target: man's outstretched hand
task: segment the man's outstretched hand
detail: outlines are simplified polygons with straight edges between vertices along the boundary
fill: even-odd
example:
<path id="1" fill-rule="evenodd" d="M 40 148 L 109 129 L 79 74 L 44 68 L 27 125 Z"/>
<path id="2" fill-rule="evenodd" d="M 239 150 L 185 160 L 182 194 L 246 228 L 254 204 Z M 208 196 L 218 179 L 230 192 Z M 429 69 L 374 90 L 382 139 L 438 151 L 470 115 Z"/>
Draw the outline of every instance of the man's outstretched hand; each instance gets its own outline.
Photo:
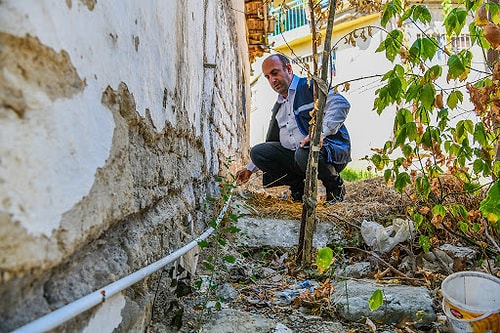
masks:
<path id="1" fill-rule="evenodd" d="M 250 170 L 246 169 L 242 169 L 236 172 L 236 180 L 238 185 L 246 183 L 249 179 L 252 174 L 252 173 Z"/>

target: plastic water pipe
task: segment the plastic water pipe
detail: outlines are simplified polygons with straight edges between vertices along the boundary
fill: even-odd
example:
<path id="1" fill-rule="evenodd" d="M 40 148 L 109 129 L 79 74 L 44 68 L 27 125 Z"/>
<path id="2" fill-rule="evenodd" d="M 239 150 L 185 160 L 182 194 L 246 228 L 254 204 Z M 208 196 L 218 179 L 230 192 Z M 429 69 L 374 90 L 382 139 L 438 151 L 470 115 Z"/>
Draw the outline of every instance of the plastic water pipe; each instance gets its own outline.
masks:
<path id="1" fill-rule="evenodd" d="M 214 228 L 210 227 L 202 234 L 197 238 L 183 247 L 155 262 L 96 291 L 60 308 L 25 325 L 13 331 L 12 333 L 27 333 L 32 332 L 37 333 L 51 330 L 91 308 L 105 301 L 105 299 L 111 297 L 162 268 L 166 265 L 174 261 L 196 246 L 203 240 L 213 233 Z M 217 226 L 224 216 L 231 201 L 232 195 L 230 195 L 227 200 L 216 221 Z"/>

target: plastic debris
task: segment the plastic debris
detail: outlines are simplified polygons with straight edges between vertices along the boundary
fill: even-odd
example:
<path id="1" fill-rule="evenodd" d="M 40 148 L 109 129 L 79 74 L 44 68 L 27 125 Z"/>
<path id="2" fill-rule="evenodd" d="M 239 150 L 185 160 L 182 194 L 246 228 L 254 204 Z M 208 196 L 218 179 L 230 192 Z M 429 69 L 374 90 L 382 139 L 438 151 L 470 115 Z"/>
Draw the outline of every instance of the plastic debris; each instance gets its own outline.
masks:
<path id="1" fill-rule="evenodd" d="M 405 220 L 398 218 L 393 220 L 392 225 L 385 227 L 376 222 L 364 220 L 361 225 L 361 234 L 366 244 L 372 248 L 372 249 L 381 253 L 385 253 L 392 250 L 396 245 L 411 238 L 414 231 L 414 226 L 412 220 Z"/>
<path id="2" fill-rule="evenodd" d="M 304 280 L 306 281 L 301 281 L 297 282 L 289 288 L 281 291 L 279 295 L 282 300 L 277 302 L 278 303 L 290 304 L 297 297 L 302 293 L 307 290 L 312 293 L 319 285 L 316 281 Z"/>

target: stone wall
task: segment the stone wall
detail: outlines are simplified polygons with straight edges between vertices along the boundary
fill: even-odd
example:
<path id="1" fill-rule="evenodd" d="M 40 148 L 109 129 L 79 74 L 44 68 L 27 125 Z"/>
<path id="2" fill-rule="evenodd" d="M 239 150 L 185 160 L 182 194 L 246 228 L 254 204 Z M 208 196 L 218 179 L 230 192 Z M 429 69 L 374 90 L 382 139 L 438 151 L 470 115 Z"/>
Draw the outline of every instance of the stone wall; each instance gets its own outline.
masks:
<path id="1" fill-rule="evenodd" d="M 128 0 L 92 1 L 0 0 L 0 300 L 0 332 L 10 331 L 127 275 L 159 259 L 190 241 L 205 229 L 212 213 L 204 207 L 205 198 L 219 193 L 215 176 L 235 171 L 223 167 L 226 158 L 241 154 L 239 147 L 247 147 L 246 117 L 249 91 L 243 1 L 191 0 L 186 1 Z M 154 295 L 152 275 L 98 307 L 66 323 L 61 330 L 78 331 L 99 327 L 99 331 L 144 331 Z"/>

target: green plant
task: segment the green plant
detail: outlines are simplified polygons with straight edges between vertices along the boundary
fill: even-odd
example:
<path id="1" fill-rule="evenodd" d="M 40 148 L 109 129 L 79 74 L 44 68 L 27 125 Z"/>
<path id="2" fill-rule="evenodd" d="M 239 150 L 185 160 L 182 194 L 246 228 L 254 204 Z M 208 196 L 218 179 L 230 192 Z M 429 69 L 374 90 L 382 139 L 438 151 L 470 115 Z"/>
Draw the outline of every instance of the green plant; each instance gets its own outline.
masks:
<path id="1" fill-rule="evenodd" d="M 340 173 L 341 177 L 346 181 L 351 182 L 357 181 L 374 178 L 377 177 L 377 174 L 370 171 L 364 170 L 360 170 L 356 169 L 346 168 Z"/>
<path id="2" fill-rule="evenodd" d="M 213 230 L 212 237 L 198 241 L 198 245 L 205 255 L 205 257 L 202 263 L 204 269 L 209 272 L 208 284 L 205 290 L 205 294 L 202 303 L 197 305 L 196 309 L 200 310 L 198 325 L 201 326 L 205 313 L 212 311 L 207 306 L 209 301 L 215 301 L 215 309 L 220 310 L 222 299 L 216 295 L 218 287 L 218 277 L 227 264 L 235 264 L 236 258 L 223 250 L 229 243 L 229 241 L 234 240 L 236 234 L 242 231 L 234 225 L 240 216 L 239 212 L 234 213 L 229 205 L 231 198 L 231 194 L 235 186 L 235 177 L 231 173 L 228 178 L 221 176 L 216 178 L 216 182 L 219 183 L 220 195 L 218 198 L 207 198 L 206 203 L 214 211 L 218 211 L 223 207 L 228 207 L 228 210 L 222 209 L 221 213 L 216 217 L 212 218 L 209 224 Z M 194 288 L 201 289 L 204 280 L 200 279 L 194 282 Z M 230 165 L 231 161 L 230 158 L 224 165 L 228 170 Z"/>
<path id="3" fill-rule="evenodd" d="M 388 142 L 370 158 L 377 170 L 384 171 L 385 180 L 392 183 L 397 191 L 402 193 L 409 187 L 416 204 L 408 210 L 420 234 L 419 241 L 422 248 L 428 251 L 437 230 L 447 227 L 466 233 L 480 232 L 483 221 L 488 221 L 486 228 L 492 227 L 493 231 L 500 232 L 500 151 L 499 147 L 500 101 L 497 95 L 500 90 L 500 64 L 497 58 L 487 64 L 491 67 L 485 72 L 473 68 L 473 54 L 468 48 L 452 52 L 446 47 L 441 47 L 435 38 L 422 32 L 412 45 L 405 45 L 404 23 L 425 25 L 431 22 L 431 14 L 425 5 L 411 5 L 398 0 L 393 0 L 384 5 L 381 23 L 384 28 L 391 19 L 397 19 L 400 24 L 393 31 L 388 31 L 386 39 L 381 42 L 376 52 L 385 52 L 386 58 L 394 62 L 399 55 L 401 61 L 382 77 L 383 86 L 377 90 L 374 108 L 379 114 L 394 104 L 397 108 L 393 130 L 394 140 Z M 500 23 L 499 6 L 492 2 L 461 1 L 451 9 L 448 3 L 444 4 L 444 25 L 448 39 L 459 35 L 466 27 L 467 17 L 476 17 L 468 27 L 472 45 L 476 45 L 484 50 L 484 54 L 497 47 L 495 38 L 500 38 L 498 27 L 493 33 L 483 27 Z M 459 84 L 466 87 L 473 105 L 477 121 L 466 119 L 454 121 L 464 97 Z M 439 50 L 448 56 L 447 69 L 431 63 Z M 457 83 L 455 88 L 445 89 L 438 84 L 438 79 L 443 77 Z M 467 203 L 481 195 L 481 189 L 486 189 L 487 193 L 479 208 Z M 466 82 L 471 71 L 482 73 L 482 78 L 474 82 Z M 447 175 L 452 175 L 459 187 L 450 188 L 450 181 Z M 400 157 L 392 159 L 391 154 L 399 149 Z M 480 14 L 486 11 L 488 15 Z"/>
<path id="4" fill-rule="evenodd" d="M 382 290 L 378 289 L 376 289 L 373 293 L 371 297 L 369 298 L 368 303 L 370 310 L 373 311 L 377 310 L 380 306 L 382 306 L 384 302 L 383 297 L 384 299 Z"/>

